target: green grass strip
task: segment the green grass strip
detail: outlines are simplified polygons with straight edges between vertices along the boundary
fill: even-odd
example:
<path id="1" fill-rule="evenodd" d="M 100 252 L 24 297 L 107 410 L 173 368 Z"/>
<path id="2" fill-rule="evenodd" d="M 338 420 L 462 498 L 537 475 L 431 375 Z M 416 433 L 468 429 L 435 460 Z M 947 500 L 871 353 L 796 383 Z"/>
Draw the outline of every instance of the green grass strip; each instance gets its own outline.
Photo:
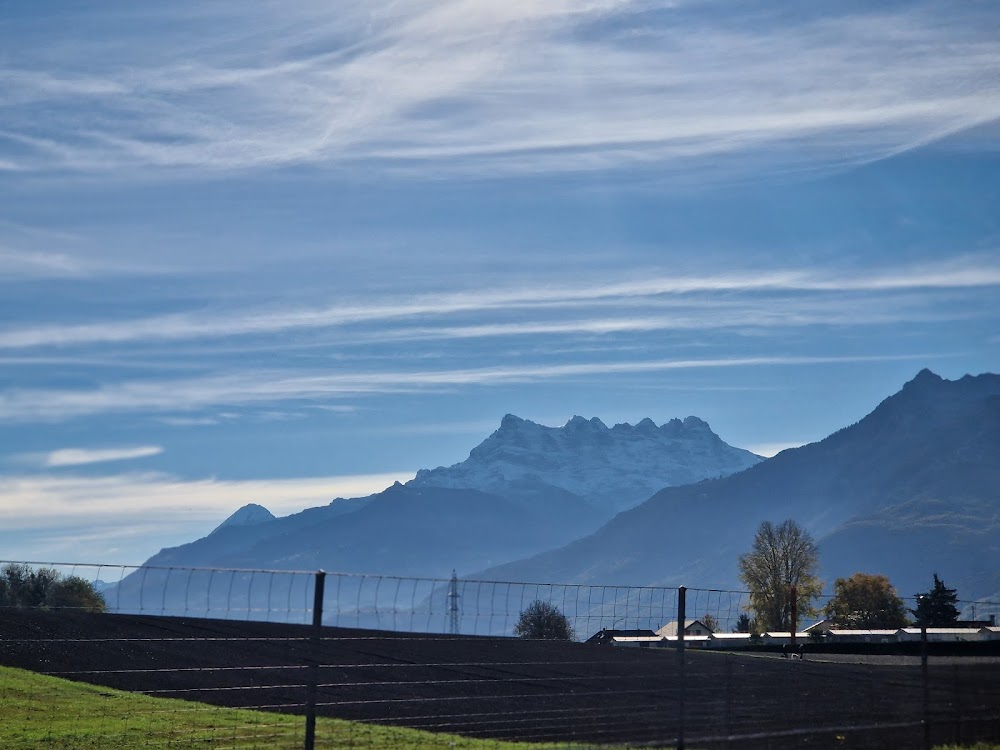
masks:
<path id="1" fill-rule="evenodd" d="M 130 750 L 159 748 L 213 750 L 299 750 L 303 747 L 304 717 L 249 710 L 225 708 L 181 700 L 156 698 L 0 666 L 0 747 L 5 750 L 70 749 Z M 393 750 L 569 750 L 574 746 L 471 739 L 453 735 L 322 718 L 317 721 L 316 750 L 359 750 L 363 748 L 389 748 Z"/>
<path id="2" fill-rule="evenodd" d="M 201 703 L 153 697 L 51 677 L 24 670 L 0 667 L 0 747 L 4 750 L 36 750 L 41 747 L 59 750 L 152 750 L 156 748 L 215 750 L 299 750 L 303 747 L 304 717 L 249 710 L 224 708 Z M 453 735 L 322 718 L 317 721 L 316 750 L 361 750 L 365 748 L 395 750 L 572 750 L 583 746 L 470 739 Z M 1000 744 L 980 743 L 972 745 L 941 745 L 934 750 L 1000 750 Z"/>

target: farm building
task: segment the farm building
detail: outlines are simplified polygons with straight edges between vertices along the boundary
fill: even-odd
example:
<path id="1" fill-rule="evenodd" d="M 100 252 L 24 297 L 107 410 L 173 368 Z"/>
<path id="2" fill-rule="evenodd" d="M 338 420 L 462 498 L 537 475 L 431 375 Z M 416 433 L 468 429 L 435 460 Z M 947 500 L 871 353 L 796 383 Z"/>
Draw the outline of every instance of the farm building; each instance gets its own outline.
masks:
<path id="1" fill-rule="evenodd" d="M 808 633 L 812 636 L 826 634 L 831 630 L 838 627 L 837 623 L 831 619 L 822 619 L 804 629 L 804 632 Z"/>
<path id="2" fill-rule="evenodd" d="M 612 640 L 611 645 L 622 647 L 637 647 L 641 648 L 662 647 L 665 639 L 655 634 L 651 636 L 612 636 Z"/>
<path id="3" fill-rule="evenodd" d="M 649 642 L 662 640 L 654 631 L 647 629 L 626 629 L 620 630 L 603 628 L 585 641 L 589 644 L 608 645 L 636 645 L 643 641 Z"/>
<path id="4" fill-rule="evenodd" d="M 761 635 L 761 640 L 764 644 L 774 646 L 781 646 L 790 645 L 792 640 L 792 633 L 789 631 L 770 631 Z M 807 632 L 795 632 L 795 638 L 797 643 L 805 643 L 809 641 L 811 635 Z"/>
<path id="5" fill-rule="evenodd" d="M 989 628 L 946 627 L 948 628 L 926 628 L 928 642 L 972 642 L 988 640 Z M 909 627 L 897 630 L 897 641 L 921 641 L 921 627 Z"/>
<path id="6" fill-rule="evenodd" d="M 795 633 L 796 644 L 815 644 L 820 641 L 843 644 L 885 644 L 921 641 L 921 629 L 917 627 L 894 629 L 850 629 L 832 627 L 820 629 L 808 629 Z M 687 648 L 717 649 L 724 650 L 745 648 L 758 645 L 787 647 L 791 645 L 793 635 L 787 631 L 774 631 L 754 636 L 749 633 L 712 633 L 698 620 L 689 620 L 685 629 L 684 641 Z M 652 648 L 675 647 L 679 639 L 676 633 L 676 622 L 671 622 L 656 631 L 639 629 L 635 630 L 603 629 L 589 638 L 587 643 L 627 647 Z M 994 626 L 979 627 L 977 623 L 961 623 L 975 625 L 971 627 L 927 628 L 927 637 L 929 642 L 979 642 L 1000 640 L 1000 627 Z"/>
<path id="7" fill-rule="evenodd" d="M 843 629 L 833 628 L 826 632 L 826 636 L 831 642 L 840 643 L 894 643 L 900 640 L 897 629 Z M 919 628 L 918 630 L 918 641 L 919 639 Z"/>
<path id="8" fill-rule="evenodd" d="M 686 647 L 691 648 L 712 648 L 714 640 L 714 635 L 697 635 L 689 636 L 685 635 L 684 640 Z M 680 638 L 676 636 L 662 636 L 662 641 L 664 646 L 675 646 Z"/>
<path id="9" fill-rule="evenodd" d="M 694 619 L 687 619 L 685 622 L 684 632 L 686 641 L 691 636 L 706 636 L 710 635 L 714 632 L 700 620 Z M 657 636 L 672 637 L 676 638 L 678 634 L 678 625 L 677 621 L 671 621 L 664 625 L 656 631 Z"/>

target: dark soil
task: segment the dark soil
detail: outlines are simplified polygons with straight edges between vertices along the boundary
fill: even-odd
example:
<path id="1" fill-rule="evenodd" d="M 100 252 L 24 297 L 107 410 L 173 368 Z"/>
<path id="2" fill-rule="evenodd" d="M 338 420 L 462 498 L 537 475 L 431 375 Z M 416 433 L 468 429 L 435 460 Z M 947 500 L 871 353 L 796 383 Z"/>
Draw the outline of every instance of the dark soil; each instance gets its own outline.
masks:
<path id="1" fill-rule="evenodd" d="M 320 637 L 308 626 L 185 618 L 0 610 L 0 664 L 153 695 L 303 714 L 314 677 L 319 715 L 504 739 L 673 745 L 682 726 L 691 747 L 756 747 L 922 747 L 924 692 L 920 665 L 866 665 L 688 651 L 683 666 L 673 650 L 626 649 L 582 644 L 323 628 Z M 927 692 L 933 742 L 1000 739 L 1000 663 L 953 659 L 928 668 Z"/>

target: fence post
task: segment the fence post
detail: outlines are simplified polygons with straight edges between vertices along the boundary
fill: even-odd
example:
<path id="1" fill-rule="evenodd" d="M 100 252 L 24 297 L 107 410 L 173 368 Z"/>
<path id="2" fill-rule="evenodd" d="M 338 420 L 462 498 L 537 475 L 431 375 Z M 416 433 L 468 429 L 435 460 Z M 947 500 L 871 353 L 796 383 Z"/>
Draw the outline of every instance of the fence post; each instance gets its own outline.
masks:
<path id="1" fill-rule="evenodd" d="M 685 744 L 685 636 L 686 610 L 686 587 L 681 585 L 678 589 L 677 636 L 677 648 L 679 663 L 679 708 L 677 738 L 677 750 L 684 750 Z"/>
<path id="2" fill-rule="evenodd" d="M 931 746 L 931 729 L 929 717 L 929 699 L 928 650 L 927 629 L 926 620 L 922 620 L 920 624 L 921 634 L 921 668 L 922 690 L 922 710 L 924 750 L 930 750 Z"/>
<path id="3" fill-rule="evenodd" d="M 726 701 L 725 724 L 726 741 L 725 746 L 728 750 L 731 746 L 731 739 L 733 732 L 732 718 L 734 701 L 733 690 L 733 659 L 732 654 L 725 654 L 726 672 L 726 682 L 725 691 Z"/>
<path id="4" fill-rule="evenodd" d="M 796 650 L 796 634 L 798 621 L 797 602 L 797 588 L 791 585 L 790 590 L 790 644 L 789 655 L 795 654 Z"/>
<path id="5" fill-rule="evenodd" d="M 308 662 L 307 700 L 304 745 L 304 750 L 314 750 L 315 739 L 317 689 L 319 673 L 321 636 L 322 630 L 323 604 L 326 572 L 319 570 L 315 574 L 312 626 L 312 634 L 310 646 L 311 653 Z"/>

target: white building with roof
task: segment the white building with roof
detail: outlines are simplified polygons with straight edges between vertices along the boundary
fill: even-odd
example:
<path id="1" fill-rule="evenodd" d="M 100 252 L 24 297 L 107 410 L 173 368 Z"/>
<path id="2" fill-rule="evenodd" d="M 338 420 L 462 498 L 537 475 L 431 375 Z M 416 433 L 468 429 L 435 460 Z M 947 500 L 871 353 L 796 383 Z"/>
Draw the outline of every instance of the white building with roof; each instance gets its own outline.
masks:
<path id="1" fill-rule="evenodd" d="M 684 629 L 685 639 L 691 636 L 706 636 L 710 635 L 714 632 L 700 620 L 696 619 L 686 619 Z M 670 621 L 654 632 L 661 636 L 670 637 L 676 637 L 678 634 L 678 625 L 677 621 Z"/>
<path id="2" fill-rule="evenodd" d="M 926 629 L 928 642 L 974 642 L 988 640 L 988 635 L 982 631 L 989 631 L 989 628 L 938 627 L 931 627 Z M 901 642 L 921 641 L 921 627 L 908 627 L 897 630 L 897 640 Z"/>
<path id="3" fill-rule="evenodd" d="M 660 647 L 664 645 L 664 637 L 655 635 L 650 636 L 642 635 L 613 635 L 611 638 L 611 645 L 618 647 L 636 647 L 643 648 Z"/>
<path id="4" fill-rule="evenodd" d="M 894 643 L 899 641 L 898 635 L 898 629 L 844 629 L 832 628 L 826 632 L 826 637 L 835 643 Z"/>

